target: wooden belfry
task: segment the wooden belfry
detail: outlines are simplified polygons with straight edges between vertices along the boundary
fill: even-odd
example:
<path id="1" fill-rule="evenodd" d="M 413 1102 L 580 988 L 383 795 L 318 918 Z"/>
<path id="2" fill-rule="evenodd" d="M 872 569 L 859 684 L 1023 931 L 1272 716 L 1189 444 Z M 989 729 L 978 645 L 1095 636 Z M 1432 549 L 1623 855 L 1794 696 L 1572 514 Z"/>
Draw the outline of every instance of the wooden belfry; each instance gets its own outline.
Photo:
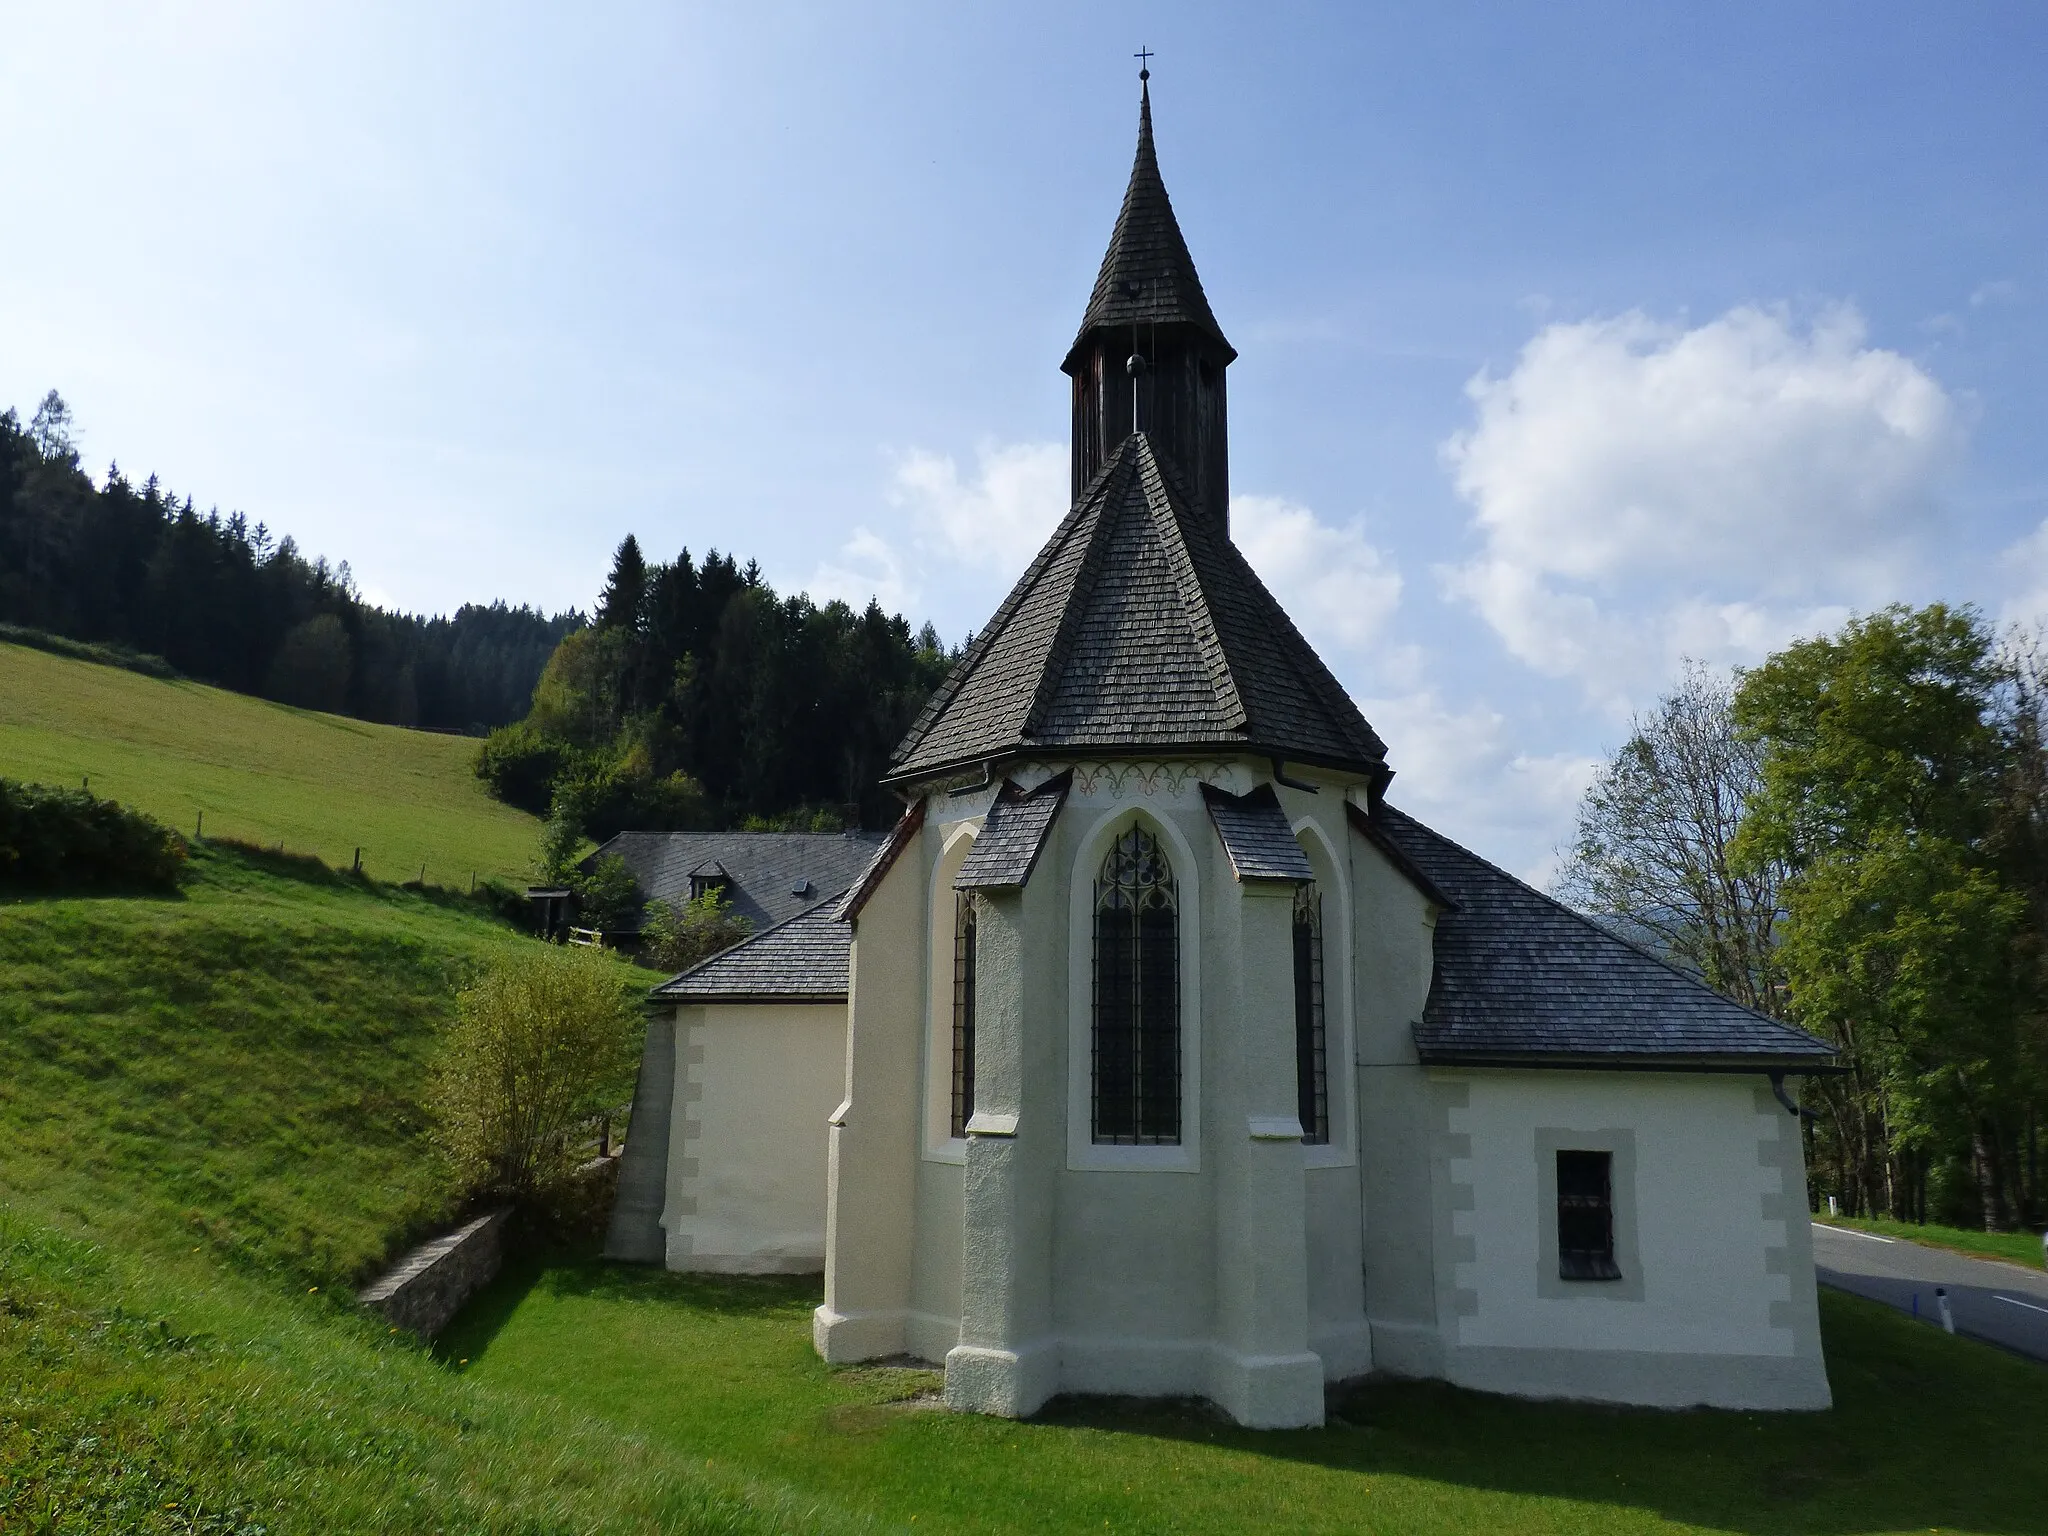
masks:
<path id="1" fill-rule="evenodd" d="M 1155 153 L 1149 96 L 1149 68 L 1141 68 L 1141 106 L 1137 151 L 1131 179 L 1077 337 L 1061 367 L 1073 379 L 1072 496 L 1077 500 L 1130 432 L 1142 429 L 1183 478 L 1190 501 L 1221 530 L 1227 528 L 1229 494 L 1225 371 L 1236 356 L 1210 309 L 1162 180 Z"/>

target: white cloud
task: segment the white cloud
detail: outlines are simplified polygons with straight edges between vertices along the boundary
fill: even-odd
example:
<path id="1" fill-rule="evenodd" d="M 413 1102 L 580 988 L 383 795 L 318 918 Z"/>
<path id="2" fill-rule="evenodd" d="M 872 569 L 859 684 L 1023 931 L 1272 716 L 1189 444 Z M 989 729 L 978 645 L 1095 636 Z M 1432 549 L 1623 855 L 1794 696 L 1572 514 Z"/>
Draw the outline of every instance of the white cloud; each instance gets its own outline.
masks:
<path id="1" fill-rule="evenodd" d="M 1355 523 L 1341 528 L 1322 521 L 1310 509 L 1274 496 L 1239 495 L 1231 500 L 1231 533 L 1239 549 L 1309 639 L 1321 651 L 1362 649 L 1374 641 L 1399 605 L 1403 579 Z"/>
<path id="2" fill-rule="evenodd" d="M 1667 677 L 1678 655 L 1741 661 L 1899 591 L 1961 435 L 1954 405 L 1939 383 L 1904 355 L 1868 346 L 1856 311 L 1837 306 L 1802 326 L 1782 311 L 1743 306 L 1690 330 L 1636 313 L 1543 327 L 1503 378 L 1481 373 L 1466 386 L 1478 419 L 1442 446 L 1457 489 L 1473 508 L 1482 548 L 1475 558 L 1444 573 L 1449 591 L 1473 604 L 1517 658 L 1550 675 L 1574 678 L 1609 706 L 1636 700 Z"/>
<path id="3" fill-rule="evenodd" d="M 2001 611 L 2003 621 L 2032 627 L 2048 624 L 2048 520 L 2044 520 L 2036 529 L 2004 550 L 1999 557 L 1998 565 L 2007 579 L 2009 595 Z"/>
<path id="4" fill-rule="evenodd" d="M 1388 798 L 1457 841 L 1485 851 L 1530 883 L 1543 887 L 1552 875 L 1557 829 L 1567 824 L 1600 762 L 1580 753 L 1531 754 L 1512 745 L 1505 717 L 1483 703 L 1457 710 L 1446 705 L 1433 688 L 1405 694 L 1359 700 L 1362 711 L 1389 744 L 1389 760 L 1398 772 Z"/>
<path id="5" fill-rule="evenodd" d="M 975 474 L 964 480 L 953 458 L 916 448 L 898 458 L 889 500 L 910 513 L 917 538 L 936 556 L 972 566 L 992 567 L 1012 576 L 1021 571 L 1059 522 L 1069 505 L 1069 448 L 1057 443 L 984 444 L 977 450 Z"/>
<path id="6" fill-rule="evenodd" d="M 842 546 L 836 562 L 825 562 L 816 567 L 804 589 L 820 604 L 836 598 L 862 610 L 872 596 L 888 613 L 906 613 L 915 606 L 919 592 L 897 551 L 880 536 L 862 525 Z"/>

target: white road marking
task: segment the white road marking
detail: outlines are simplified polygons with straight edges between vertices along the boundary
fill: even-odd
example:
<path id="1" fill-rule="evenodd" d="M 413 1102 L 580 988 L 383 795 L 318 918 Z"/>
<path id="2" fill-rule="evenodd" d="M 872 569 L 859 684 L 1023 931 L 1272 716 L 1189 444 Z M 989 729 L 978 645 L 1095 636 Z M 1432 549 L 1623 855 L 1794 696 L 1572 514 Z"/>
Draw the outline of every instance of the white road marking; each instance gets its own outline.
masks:
<path id="1" fill-rule="evenodd" d="M 1816 1222 L 1812 1224 L 1818 1229 L 1887 1244 L 1895 1242 L 1897 1240 L 1854 1230 L 1837 1227 L 1822 1223 Z"/>
<path id="2" fill-rule="evenodd" d="M 2041 1306 L 2034 1303 L 2022 1301 L 2015 1298 L 1994 1293 L 1994 1299 L 2002 1301 L 2031 1310 L 2048 1314 L 2048 1307 Z"/>

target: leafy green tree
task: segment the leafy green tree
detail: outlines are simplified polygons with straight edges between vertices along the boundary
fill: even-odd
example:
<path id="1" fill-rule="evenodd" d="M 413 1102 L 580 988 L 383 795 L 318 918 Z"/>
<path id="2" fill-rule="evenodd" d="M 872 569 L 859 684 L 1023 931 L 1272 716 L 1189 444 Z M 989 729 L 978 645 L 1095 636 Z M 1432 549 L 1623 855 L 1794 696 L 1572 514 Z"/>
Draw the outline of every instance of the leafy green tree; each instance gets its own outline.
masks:
<path id="1" fill-rule="evenodd" d="M 1733 703 L 1736 727 L 1761 750 L 1761 783 L 1731 850 L 1739 869 L 1775 861 L 1786 867 L 1783 961 L 1793 1017 L 1841 1045 L 1851 1077 L 1821 1083 L 1835 1180 L 1855 1206 L 1910 1214 L 1925 1204 L 1926 1148 L 1960 1138 L 1971 1146 L 1982 1219 L 1995 1227 L 2007 1219 L 2009 1179 L 1999 1150 L 2009 1142 L 2011 1072 L 2029 992 L 2017 942 L 2026 920 L 2026 901 L 2002 882 L 1986 850 L 2008 766 L 2010 739 L 2000 722 L 2005 680 L 1993 637 L 1974 610 L 1935 605 L 1917 611 L 1898 606 L 1851 622 L 1838 635 L 1796 643 L 1742 678 Z"/>
<path id="2" fill-rule="evenodd" d="M 444 1041 L 428 1095 L 439 1139 L 468 1188 L 476 1195 L 546 1208 L 556 1202 L 576 1170 L 582 1122 L 612 1104 L 630 1065 L 638 1031 L 638 1011 L 630 1000 L 630 977 L 616 960 L 595 949 L 523 943 L 498 955 L 479 978 L 458 995 L 456 1020 Z"/>
<path id="3" fill-rule="evenodd" d="M 353 648 L 348 634 L 340 619 L 331 613 L 317 615 L 292 629 L 284 638 L 271 667 L 266 691 L 276 700 L 311 709 L 340 713 L 346 707 L 353 668 Z"/>
<path id="4" fill-rule="evenodd" d="M 571 887 L 576 875 L 579 855 L 586 840 L 580 823 L 568 808 L 558 806 L 543 823 L 534 867 L 537 876 L 546 885 L 561 888 Z"/>
<path id="5" fill-rule="evenodd" d="M 642 935 L 648 959 L 659 969 L 681 972 L 746 939 L 754 930 L 750 920 L 734 912 L 726 896 L 713 889 L 698 897 L 675 902 L 659 901 L 650 904 Z"/>
<path id="6" fill-rule="evenodd" d="M 597 859 L 590 869 L 575 876 L 572 883 L 585 924 L 607 933 L 633 931 L 639 927 L 644 898 L 623 858 L 616 854 L 607 854 Z"/>

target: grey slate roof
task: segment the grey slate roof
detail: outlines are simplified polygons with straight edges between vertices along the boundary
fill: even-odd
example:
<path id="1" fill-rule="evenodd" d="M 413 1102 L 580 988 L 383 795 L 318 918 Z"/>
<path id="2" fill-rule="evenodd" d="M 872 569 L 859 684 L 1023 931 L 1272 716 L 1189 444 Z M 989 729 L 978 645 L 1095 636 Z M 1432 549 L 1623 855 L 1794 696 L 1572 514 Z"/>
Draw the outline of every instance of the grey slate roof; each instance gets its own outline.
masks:
<path id="1" fill-rule="evenodd" d="M 694 1002 L 842 1001 L 848 996 L 851 929 L 836 920 L 839 893 L 705 961 L 652 990 L 655 999 Z"/>
<path id="2" fill-rule="evenodd" d="M 1296 839 L 1271 784 L 1262 784 L 1244 796 L 1235 796 L 1205 782 L 1201 787 L 1208 814 L 1224 846 L 1237 880 L 1258 879 L 1305 881 L 1314 879 L 1313 869 Z"/>
<path id="3" fill-rule="evenodd" d="M 821 893 L 843 891 L 870 861 L 886 834 L 862 832 L 844 834 L 628 832 L 617 835 L 585 859 L 586 868 L 608 853 L 621 856 L 648 901 L 687 899 L 692 875 L 727 875 L 727 895 L 735 911 L 761 928 L 779 923 L 813 905 Z"/>
<path id="4" fill-rule="evenodd" d="M 1822 1041 L 1724 998 L 1702 983 L 1649 955 L 1384 803 L 1372 817 L 1377 830 L 1435 885 L 1458 903 L 1458 910 L 1440 912 L 1434 933 L 1435 972 L 1422 1020 L 1413 1029 L 1420 1057 L 1427 1064 L 1564 1064 L 1829 1069 L 1836 1052 Z"/>
<path id="5" fill-rule="evenodd" d="M 993 802 L 984 823 L 953 883 L 956 890 L 1017 888 L 1026 883 L 1072 781 L 1070 772 L 1057 775 L 1028 793 L 1007 779 Z"/>
<path id="6" fill-rule="evenodd" d="M 1384 771 L 1384 745 L 1224 532 L 1193 512 L 1176 478 L 1142 432 L 1121 444 L 924 709 L 896 753 L 889 778 L 899 783 L 1030 750 L 1102 754 L 1140 750 L 1205 750 L 1276 756 L 1378 775 Z"/>

